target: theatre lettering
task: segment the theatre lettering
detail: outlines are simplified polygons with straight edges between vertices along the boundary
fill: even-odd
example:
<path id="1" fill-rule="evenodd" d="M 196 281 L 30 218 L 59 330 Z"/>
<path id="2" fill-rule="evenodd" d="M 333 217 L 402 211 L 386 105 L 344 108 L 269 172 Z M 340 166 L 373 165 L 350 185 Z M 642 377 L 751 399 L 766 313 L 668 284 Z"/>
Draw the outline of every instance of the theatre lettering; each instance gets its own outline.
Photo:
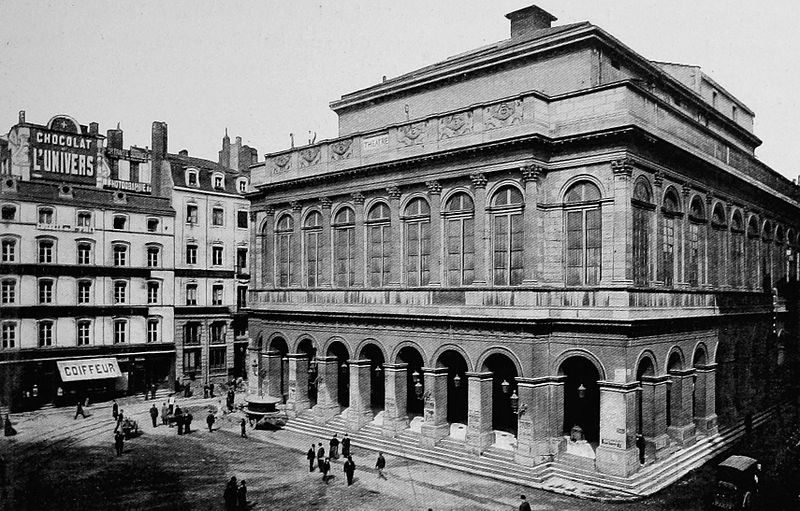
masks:
<path id="1" fill-rule="evenodd" d="M 92 138 L 76 135 L 38 130 L 34 129 L 31 135 L 32 171 L 35 175 L 58 174 L 60 179 L 68 178 L 89 179 L 94 178 L 96 165 L 96 143 Z"/>

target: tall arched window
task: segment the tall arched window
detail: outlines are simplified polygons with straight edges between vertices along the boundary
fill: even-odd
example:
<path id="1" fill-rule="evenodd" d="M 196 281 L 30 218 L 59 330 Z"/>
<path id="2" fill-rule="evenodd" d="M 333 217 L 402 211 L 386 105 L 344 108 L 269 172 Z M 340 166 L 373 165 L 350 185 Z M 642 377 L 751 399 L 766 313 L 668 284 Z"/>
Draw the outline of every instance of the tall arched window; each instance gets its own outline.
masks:
<path id="1" fill-rule="evenodd" d="M 716 203 L 712 211 L 710 237 L 708 245 L 709 251 L 708 257 L 709 265 L 709 283 L 715 286 L 727 285 L 726 268 L 723 263 L 725 254 L 725 236 L 727 228 L 726 216 L 722 204 Z"/>
<path id="2" fill-rule="evenodd" d="M 776 285 L 786 279 L 786 262 L 785 229 L 780 225 L 778 225 L 775 230 L 773 253 L 773 281 Z"/>
<path id="3" fill-rule="evenodd" d="M 447 201 L 443 215 L 445 219 L 447 260 L 446 264 L 448 285 L 453 286 L 470 285 L 474 279 L 474 258 L 475 254 L 474 233 L 474 203 L 468 194 L 460 192 L 454 195 Z"/>
<path id="4" fill-rule="evenodd" d="M 765 292 L 771 292 L 772 286 L 773 271 L 772 264 L 773 224 L 768 220 L 763 223 L 761 238 L 762 236 L 761 261 L 762 289 Z"/>
<path id="5" fill-rule="evenodd" d="M 522 209 L 524 204 L 522 194 L 515 186 L 504 186 L 493 195 L 491 203 L 493 242 L 493 281 L 495 285 L 518 285 L 522 283 L 523 277 L 523 224 Z"/>
<path id="6" fill-rule="evenodd" d="M 687 235 L 687 247 L 689 259 L 687 269 L 687 280 L 690 285 L 696 286 L 703 281 L 703 245 L 702 226 L 706 221 L 705 211 L 702 200 L 699 196 L 695 196 L 690 203 L 688 232 Z"/>
<path id="7" fill-rule="evenodd" d="M 306 264 L 306 282 L 308 287 L 317 287 L 320 283 L 321 275 L 322 271 L 321 266 L 320 239 L 322 228 L 322 215 L 317 211 L 312 211 L 307 216 L 303 225 L 304 237 L 305 260 Z"/>
<path id="8" fill-rule="evenodd" d="M 743 282 L 744 260 L 744 225 L 741 212 L 736 209 L 731 218 L 731 224 L 730 228 L 731 236 L 731 271 L 732 273 L 730 282 L 733 287 L 741 287 Z"/>
<path id="9" fill-rule="evenodd" d="M 787 278 L 789 282 L 794 282 L 797 277 L 797 269 L 796 265 L 797 253 L 797 236 L 792 228 L 787 230 L 787 267 L 788 269 Z"/>
<path id="10" fill-rule="evenodd" d="M 354 285 L 355 279 L 355 217 L 353 209 L 348 207 L 344 207 L 336 213 L 332 226 L 333 230 L 334 274 L 335 287 L 349 287 Z"/>
<path id="11" fill-rule="evenodd" d="M 428 285 L 430 278 L 429 264 L 430 254 L 430 208 L 427 202 L 420 198 L 413 198 L 406 206 L 403 219 L 405 226 L 405 260 L 406 280 L 407 286 L 415 286 Z"/>
<path id="12" fill-rule="evenodd" d="M 588 181 L 581 181 L 569 187 L 564 197 L 565 220 L 566 266 L 566 285 L 595 285 L 599 283 L 601 272 L 602 230 L 600 202 L 601 194 L 597 186 Z"/>
<path id="13" fill-rule="evenodd" d="M 674 188 L 670 187 L 666 192 L 663 199 L 662 212 L 661 255 L 661 260 L 659 280 L 663 282 L 666 287 L 673 287 L 675 278 L 677 258 L 676 257 L 676 234 L 675 229 L 677 220 L 682 214 L 677 193 Z"/>
<path id="14" fill-rule="evenodd" d="M 291 251 L 292 240 L 293 222 L 291 215 L 285 214 L 279 218 L 275 230 L 275 246 L 277 278 L 277 287 L 289 287 L 292 270 Z"/>
<path id="15" fill-rule="evenodd" d="M 653 212 L 656 208 L 653 203 L 651 189 L 647 179 L 642 176 L 637 179 L 634 186 L 632 202 L 633 216 L 633 272 L 634 284 L 638 286 L 648 286 L 651 276 L 650 248 Z"/>
<path id="16" fill-rule="evenodd" d="M 751 288 L 758 287 L 759 264 L 758 257 L 760 241 L 760 232 L 758 226 L 758 222 L 756 216 L 751 216 L 748 222 L 747 233 L 748 242 L 747 243 L 747 280 L 746 285 Z"/>
<path id="17" fill-rule="evenodd" d="M 369 211 L 367 218 L 368 267 L 369 283 L 371 287 L 379 287 L 387 285 L 390 278 L 391 252 L 392 248 L 391 237 L 390 211 L 388 205 L 382 202 L 374 205 Z"/>

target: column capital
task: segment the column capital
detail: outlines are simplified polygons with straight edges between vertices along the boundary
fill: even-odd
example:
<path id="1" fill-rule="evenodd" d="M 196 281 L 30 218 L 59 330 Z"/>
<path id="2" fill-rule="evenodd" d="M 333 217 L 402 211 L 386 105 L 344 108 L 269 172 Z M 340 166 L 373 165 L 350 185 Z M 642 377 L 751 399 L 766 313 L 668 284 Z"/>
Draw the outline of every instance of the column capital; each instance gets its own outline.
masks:
<path id="1" fill-rule="evenodd" d="M 639 381 L 631 382 L 625 382 L 603 381 L 602 380 L 597 382 L 599 387 L 601 391 L 604 390 L 615 392 L 625 393 L 637 390 L 639 386 Z"/>
<path id="2" fill-rule="evenodd" d="M 296 360 L 303 359 L 309 360 L 308 354 L 306 353 L 300 352 L 302 353 L 289 353 L 286 355 L 288 359 L 292 360 Z"/>
<path id="3" fill-rule="evenodd" d="M 351 197 L 355 205 L 363 205 L 365 201 L 365 197 L 362 193 L 358 192 L 356 192 L 351 194 Z"/>
<path id="4" fill-rule="evenodd" d="M 631 177 L 633 169 L 633 161 L 630 157 L 625 157 L 620 159 L 611 161 L 611 165 L 612 171 L 614 175 L 623 179 L 626 179 Z"/>
<path id="5" fill-rule="evenodd" d="M 486 176 L 482 173 L 473 173 L 469 175 L 470 179 L 474 188 L 485 188 L 488 182 Z"/>
<path id="6" fill-rule="evenodd" d="M 388 195 L 391 200 L 399 200 L 401 196 L 401 191 L 399 187 L 397 186 L 389 186 L 386 190 Z"/>
<path id="7" fill-rule="evenodd" d="M 291 209 L 296 212 L 297 212 L 301 211 L 302 207 L 302 204 L 298 201 L 291 201 L 290 204 Z"/>
<path id="8" fill-rule="evenodd" d="M 332 205 L 332 200 L 328 197 L 320 197 L 319 199 L 320 207 L 323 209 L 331 209 Z"/>
<path id="9" fill-rule="evenodd" d="M 565 375 L 558 375 L 554 376 L 547 376 L 532 378 L 516 377 L 515 380 L 519 386 L 532 387 L 537 386 L 559 384 L 563 384 L 567 378 Z"/>
<path id="10" fill-rule="evenodd" d="M 320 363 L 324 364 L 331 363 L 338 363 L 338 358 L 334 356 L 317 356 L 317 362 Z"/>
<path id="11" fill-rule="evenodd" d="M 657 170 L 654 175 L 654 183 L 656 187 L 660 188 L 663 186 L 664 176 L 664 172 L 660 170 Z"/>
<path id="12" fill-rule="evenodd" d="M 425 182 L 429 195 L 440 195 L 442 190 L 442 186 L 438 180 L 431 180 Z"/>
<path id="13" fill-rule="evenodd" d="M 371 365 L 372 361 L 369 359 L 357 359 L 355 360 L 351 359 L 347 361 L 350 367 L 368 367 Z"/>
<path id="14" fill-rule="evenodd" d="M 383 364 L 383 369 L 388 372 L 390 372 L 403 371 L 408 369 L 408 364 L 406 363 L 400 363 L 394 364 L 390 363 L 387 363 Z"/>
<path id="15" fill-rule="evenodd" d="M 688 183 L 684 183 L 682 186 L 681 192 L 684 198 L 688 197 L 692 190 L 692 186 Z"/>
<path id="16" fill-rule="evenodd" d="M 541 178 L 545 176 L 545 170 L 543 166 L 533 164 L 521 166 L 520 170 L 522 174 L 522 182 L 524 183 L 531 182 L 538 183 Z"/>
<path id="17" fill-rule="evenodd" d="M 257 216 L 258 212 L 256 211 L 252 211 L 251 209 L 248 214 L 250 222 L 254 222 L 257 220 Z"/>

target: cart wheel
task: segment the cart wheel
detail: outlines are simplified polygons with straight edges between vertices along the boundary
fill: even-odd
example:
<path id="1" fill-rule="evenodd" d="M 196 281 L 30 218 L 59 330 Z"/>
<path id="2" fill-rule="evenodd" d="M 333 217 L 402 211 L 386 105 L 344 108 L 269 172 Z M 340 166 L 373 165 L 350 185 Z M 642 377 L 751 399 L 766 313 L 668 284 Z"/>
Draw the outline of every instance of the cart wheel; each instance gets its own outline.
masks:
<path id="1" fill-rule="evenodd" d="M 750 511 L 752 508 L 752 500 L 751 493 L 747 492 L 744 496 L 742 503 L 742 509 L 746 511 Z"/>

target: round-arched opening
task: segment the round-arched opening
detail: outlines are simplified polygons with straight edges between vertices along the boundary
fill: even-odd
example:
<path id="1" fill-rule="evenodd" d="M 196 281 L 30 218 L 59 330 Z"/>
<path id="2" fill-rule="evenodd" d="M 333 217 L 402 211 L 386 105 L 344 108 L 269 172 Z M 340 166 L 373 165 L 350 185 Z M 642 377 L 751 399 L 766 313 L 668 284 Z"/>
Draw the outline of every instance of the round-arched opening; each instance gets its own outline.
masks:
<path id="1" fill-rule="evenodd" d="M 643 377 L 650 377 L 655 376 L 655 368 L 651 359 L 646 356 L 641 359 L 637 368 L 637 373 L 636 380 L 641 382 Z M 637 394 L 637 400 L 638 404 L 637 408 L 638 412 L 638 417 L 637 432 L 641 434 L 643 431 L 643 425 L 644 419 L 643 412 L 644 408 L 643 403 L 643 392 L 640 390 Z"/>
<path id="2" fill-rule="evenodd" d="M 385 361 L 383 354 L 379 347 L 374 344 L 370 343 L 363 346 L 359 358 L 362 360 L 370 360 L 370 405 L 373 410 L 383 410 L 385 401 L 384 369 L 383 365 Z"/>
<path id="3" fill-rule="evenodd" d="M 704 347 L 699 347 L 696 351 L 694 355 L 693 366 L 701 366 L 707 364 L 707 358 L 706 351 Z"/>
<path id="4" fill-rule="evenodd" d="M 511 397 L 517 388 L 516 377 L 518 376 L 515 364 L 506 354 L 496 353 L 489 356 L 484 362 L 482 370 L 492 372 L 492 429 L 509 432 L 517 435 L 517 419 L 512 407 Z"/>
<path id="5" fill-rule="evenodd" d="M 468 366 L 463 356 L 458 352 L 454 350 L 446 350 L 437 359 L 436 367 L 444 367 L 448 369 L 447 374 L 447 421 L 451 423 L 466 423 L 468 412 L 468 386 L 466 376 Z"/>
<path id="6" fill-rule="evenodd" d="M 308 394 L 311 406 L 315 406 L 317 402 L 317 389 L 318 367 L 316 359 L 317 350 L 312 339 L 308 338 L 304 338 L 298 345 L 297 352 L 305 354 L 309 362 L 308 369 Z"/>
<path id="7" fill-rule="evenodd" d="M 411 416 L 422 415 L 423 411 L 424 378 L 422 368 L 424 364 L 423 357 L 415 347 L 407 346 L 401 349 L 396 358 L 396 363 L 402 363 L 407 364 L 406 381 L 406 404 L 407 414 Z M 419 382 L 419 387 L 416 386 Z"/>
<path id="8" fill-rule="evenodd" d="M 345 408 L 349 406 L 349 387 L 350 383 L 349 376 L 349 365 L 348 367 L 349 353 L 347 347 L 341 341 L 334 341 L 329 346 L 327 352 L 327 356 L 336 357 L 337 361 L 338 375 L 337 398 L 339 405 Z"/>
<path id="9" fill-rule="evenodd" d="M 563 430 L 568 436 L 573 428 L 578 425 L 583 431 L 584 437 L 588 442 L 599 442 L 600 395 L 598 382 L 600 378 L 599 370 L 590 360 L 578 355 L 567 358 L 561 365 L 559 369 L 559 375 L 566 376 L 564 387 L 564 417 Z"/>
<path id="10" fill-rule="evenodd" d="M 275 388 L 281 395 L 275 397 L 280 397 L 285 400 L 288 396 L 288 373 L 289 369 L 288 364 L 288 345 L 285 339 L 281 337 L 275 337 L 270 342 L 268 351 L 280 353 L 280 365 L 279 386 Z"/>

